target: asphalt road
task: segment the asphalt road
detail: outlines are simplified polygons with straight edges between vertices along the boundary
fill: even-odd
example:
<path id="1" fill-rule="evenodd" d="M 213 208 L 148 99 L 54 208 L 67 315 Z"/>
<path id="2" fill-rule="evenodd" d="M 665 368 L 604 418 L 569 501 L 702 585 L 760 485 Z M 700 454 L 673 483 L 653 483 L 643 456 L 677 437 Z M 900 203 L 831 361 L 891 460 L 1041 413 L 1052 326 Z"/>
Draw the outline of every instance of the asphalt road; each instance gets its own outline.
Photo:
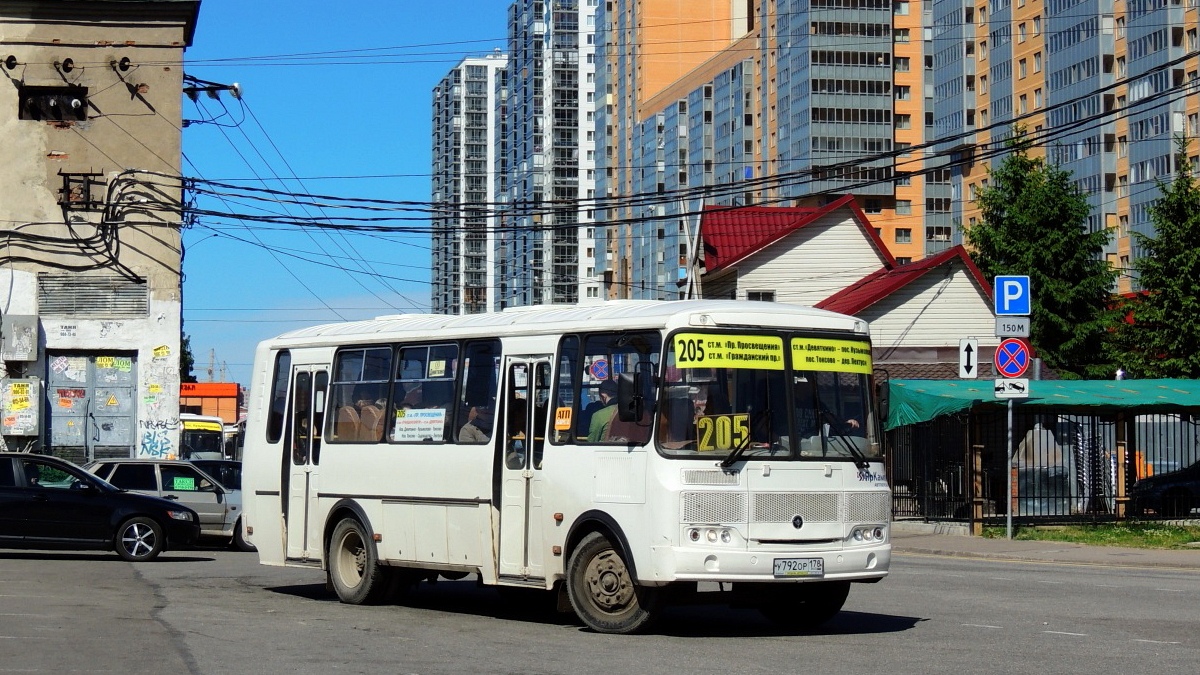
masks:
<path id="1" fill-rule="evenodd" d="M 820 633 L 804 635 L 782 633 L 752 611 L 716 606 L 676 608 L 654 634 L 633 636 L 591 634 L 568 617 L 545 611 L 465 580 L 424 587 L 406 603 L 364 608 L 342 605 L 325 590 L 321 571 L 260 567 L 255 555 L 214 549 L 172 552 L 153 563 L 129 564 L 110 554 L 0 551 L 0 672 L 214 673 L 689 673 L 990 673 L 1134 673 L 1195 672 L 1200 666 L 1200 572 L 1001 562 L 904 555 L 895 557 L 891 576 L 880 584 L 855 586 L 844 611 Z"/>

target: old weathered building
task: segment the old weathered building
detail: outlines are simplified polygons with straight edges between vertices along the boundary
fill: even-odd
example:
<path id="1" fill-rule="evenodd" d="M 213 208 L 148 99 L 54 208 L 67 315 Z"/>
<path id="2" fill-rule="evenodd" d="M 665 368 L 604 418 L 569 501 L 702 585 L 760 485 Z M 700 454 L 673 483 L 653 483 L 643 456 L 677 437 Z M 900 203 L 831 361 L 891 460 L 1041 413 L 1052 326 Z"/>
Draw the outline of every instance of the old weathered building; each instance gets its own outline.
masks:
<path id="1" fill-rule="evenodd" d="M 98 456 L 171 455 L 178 441 L 181 298 L 181 109 L 184 51 L 192 39 L 200 4 L 199 0 L 138 0 L 118 2 L 0 0 L 0 274 L 3 397 L 3 440 L 8 447 L 40 448 L 77 461 Z"/>

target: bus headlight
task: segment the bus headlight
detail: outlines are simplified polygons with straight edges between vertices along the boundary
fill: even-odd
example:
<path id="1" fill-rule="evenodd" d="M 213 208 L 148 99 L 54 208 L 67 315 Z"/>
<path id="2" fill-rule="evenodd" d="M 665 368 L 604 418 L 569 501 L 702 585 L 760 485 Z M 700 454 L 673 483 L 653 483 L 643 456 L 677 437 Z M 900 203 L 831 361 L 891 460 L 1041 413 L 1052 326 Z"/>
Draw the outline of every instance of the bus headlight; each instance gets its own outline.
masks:
<path id="1" fill-rule="evenodd" d="M 700 534 L 699 530 L 695 528 L 688 529 L 687 535 L 689 540 L 693 542 L 698 542 L 700 539 Z"/>
<path id="2" fill-rule="evenodd" d="M 718 532 L 714 529 L 706 529 L 706 538 L 709 543 L 716 543 L 718 539 Z"/>
<path id="3" fill-rule="evenodd" d="M 732 537 L 731 532 L 727 529 L 721 530 L 720 538 L 721 542 L 727 544 L 732 541 Z"/>

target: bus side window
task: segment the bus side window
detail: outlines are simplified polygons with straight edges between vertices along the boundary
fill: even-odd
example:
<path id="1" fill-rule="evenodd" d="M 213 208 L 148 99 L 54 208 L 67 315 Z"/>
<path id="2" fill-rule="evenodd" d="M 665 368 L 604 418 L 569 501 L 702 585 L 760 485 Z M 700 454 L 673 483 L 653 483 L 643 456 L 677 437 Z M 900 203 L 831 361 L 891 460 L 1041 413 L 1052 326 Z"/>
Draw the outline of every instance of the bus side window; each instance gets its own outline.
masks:
<path id="1" fill-rule="evenodd" d="M 561 343 L 556 387 L 555 404 L 556 411 L 560 409 L 570 409 L 571 418 L 569 428 L 565 429 L 554 428 L 551 438 L 552 444 L 572 443 L 576 440 L 575 436 L 587 437 L 588 421 L 583 414 L 584 407 L 578 404 L 579 400 L 578 378 L 579 374 L 579 337 L 572 335 L 564 338 Z"/>

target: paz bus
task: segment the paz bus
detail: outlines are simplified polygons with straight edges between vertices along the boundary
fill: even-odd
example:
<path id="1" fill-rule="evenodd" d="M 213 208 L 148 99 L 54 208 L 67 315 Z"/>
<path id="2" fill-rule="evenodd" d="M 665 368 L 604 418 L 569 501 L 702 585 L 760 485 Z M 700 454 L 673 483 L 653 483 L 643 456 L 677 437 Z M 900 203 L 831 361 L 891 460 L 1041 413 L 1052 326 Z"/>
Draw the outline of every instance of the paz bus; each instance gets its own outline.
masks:
<path id="1" fill-rule="evenodd" d="M 809 308 L 761 301 L 612 301 L 588 305 L 518 308 L 478 315 L 402 315 L 299 329 L 257 345 L 244 450 L 244 520 L 263 564 L 321 568 L 342 602 L 369 604 L 426 579 L 477 577 L 481 584 L 546 589 L 596 632 L 626 633 L 645 629 L 668 602 L 699 598 L 758 608 L 769 619 L 796 628 L 816 627 L 839 612 L 853 583 L 877 582 L 889 573 L 890 498 L 873 404 L 870 333 L 864 320 Z"/>

